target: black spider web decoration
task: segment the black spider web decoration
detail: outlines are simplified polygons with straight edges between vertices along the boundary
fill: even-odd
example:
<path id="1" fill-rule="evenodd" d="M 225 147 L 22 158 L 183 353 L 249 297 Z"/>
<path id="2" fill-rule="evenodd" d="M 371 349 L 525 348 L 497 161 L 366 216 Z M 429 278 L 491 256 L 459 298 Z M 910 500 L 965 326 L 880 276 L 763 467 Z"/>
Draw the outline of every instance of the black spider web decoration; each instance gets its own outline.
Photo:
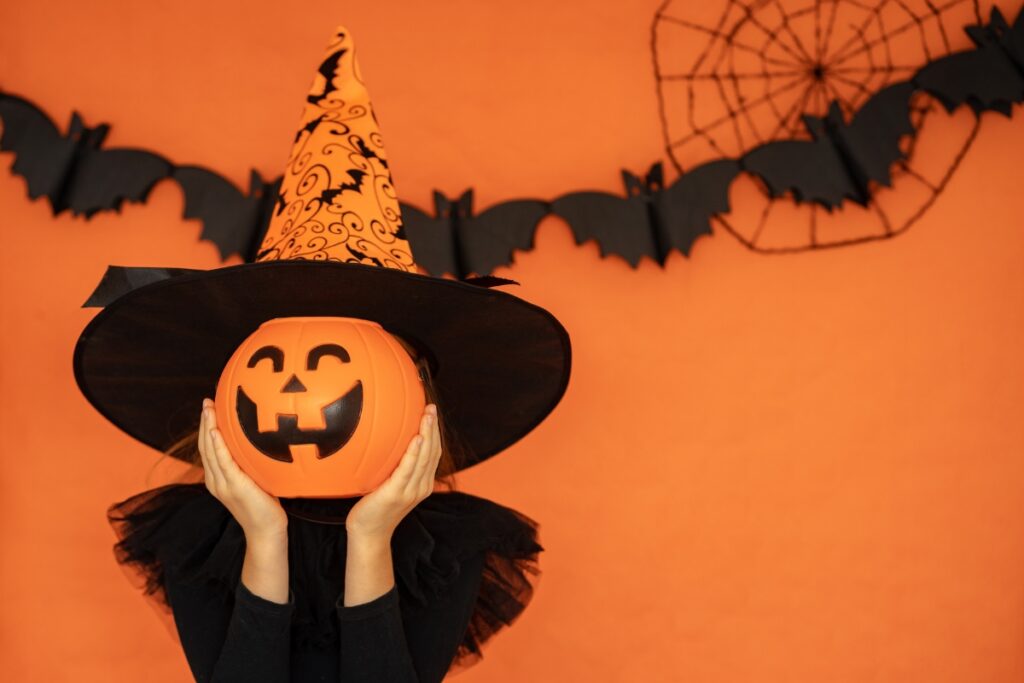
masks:
<path id="1" fill-rule="evenodd" d="M 924 64 L 971 45 L 962 26 L 981 22 L 986 11 L 977 0 L 879 0 L 872 2 L 857 0 L 726 0 L 713 6 L 681 0 L 667 0 L 657 9 L 650 34 L 660 116 L 666 153 L 678 174 L 714 158 L 735 158 L 760 145 L 777 140 L 810 139 L 803 115 L 825 116 L 831 102 L 835 101 L 848 119 L 872 96 L 889 84 L 908 79 Z M 752 251 L 776 253 L 847 245 L 896 236 L 920 218 L 940 194 L 976 135 L 979 121 L 975 119 L 969 129 L 958 130 L 956 140 L 946 140 L 940 160 L 930 153 L 926 164 L 914 165 L 918 134 L 903 140 L 904 159 L 892 169 L 893 185 L 912 198 L 886 204 L 883 191 L 868 204 L 869 212 L 841 230 L 828 230 L 829 213 L 819 206 L 771 200 L 762 187 L 765 203 L 746 217 L 715 215 L 714 220 Z M 929 117 L 942 112 L 938 102 L 920 92 L 911 101 L 911 121 L 915 131 L 922 132 Z M 908 181 L 917 187 L 906 193 Z M 792 226 L 798 214 L 801 226 Z"/>

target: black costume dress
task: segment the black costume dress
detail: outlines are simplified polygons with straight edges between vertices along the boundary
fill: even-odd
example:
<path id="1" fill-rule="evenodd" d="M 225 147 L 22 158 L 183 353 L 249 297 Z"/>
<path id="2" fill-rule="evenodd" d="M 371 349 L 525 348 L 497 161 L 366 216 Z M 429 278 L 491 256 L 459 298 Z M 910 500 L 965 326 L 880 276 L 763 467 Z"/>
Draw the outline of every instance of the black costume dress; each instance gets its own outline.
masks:
<path id="1" fill-rule="evenodd" d="M 478 661 L 484 641 L 519 616 L 531 598 L 539 551 L 536 522 L 520 513 L 483 498 L 456 491 L 434 493 L 419 503 L 399 524 L 391 540 L 396 584 L 390 591 L 366 604 L 343 606 L 346 541 L 344 518 L 358 499 L 280 499 L 289 515 L 289 602 L 282 605 L 252 594 L 240 580 L 245 548 L 244 532 L 227 509 L 202 484 L 173 484 L 142 492 L 110 507 L 107 516 L 119 539 L 114 548 L 117 561 L 142 574 L 146 594 L 171 610 L 183 650 L 197 682 L 302 683 L 309 681 L 440 682 L 451 667 L 462 668 Z"/>

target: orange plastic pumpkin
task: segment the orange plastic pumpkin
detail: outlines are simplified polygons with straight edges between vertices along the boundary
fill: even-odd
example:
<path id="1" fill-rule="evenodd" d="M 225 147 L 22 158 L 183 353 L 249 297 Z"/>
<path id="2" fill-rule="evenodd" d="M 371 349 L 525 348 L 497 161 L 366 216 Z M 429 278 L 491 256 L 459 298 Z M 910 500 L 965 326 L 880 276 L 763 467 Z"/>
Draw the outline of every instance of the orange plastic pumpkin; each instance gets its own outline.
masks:
<path id="1" fill-rule="evenodd" d="M 268 320 L 240 344 L 221 372 L 215 396 L 217 423 L 228 448 L 243 471 L 267 492 L 281 497 L 340 497 L 361 495 L 373 490 L 391 474 L 419 427 L 426 400 L 420 376 L 411 357 L 401 344 L 376 322 L 355 318 L 333 317 L 290 317 Z"/>

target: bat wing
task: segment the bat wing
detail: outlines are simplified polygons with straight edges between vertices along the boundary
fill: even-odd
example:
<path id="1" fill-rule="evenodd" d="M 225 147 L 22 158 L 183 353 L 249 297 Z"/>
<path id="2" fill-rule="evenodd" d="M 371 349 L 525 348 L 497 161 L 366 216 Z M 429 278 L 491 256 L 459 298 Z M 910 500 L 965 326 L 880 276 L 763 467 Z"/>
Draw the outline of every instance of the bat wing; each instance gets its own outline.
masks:
<path id="1" fill-rule="evenodd" d="M 739 162 L 731 159 L 722 159 L 703 164 L 683 174 L 671 185 L 656 195 L 655 204 L 667 249 L 676 248 L 688 257 L 693 243 L 703 234 L 712 235 L 710 221 L 712 214 L 729 212 L 729 187 L 740 170 Z"/>
<path id="2" fill-rule="evenodd" d="M 102 210 L 119 210 L 123 201 L 143 202 L 156 182 L 169 176 L 174 168 L 172 164 L 162 157 L 149 151 L 134 149 L 86 149 L 81 152 L 65 187 L 62 201 L 77 215 L 84 214 L 87 218 Z"/>
<path id="3" fill-rule="evenodd" d="M 915 132 L 910 119 L 909 100 L 915 89 L 913 82 L 907 81 L 890 85 L 874 94 L 855 114 L 848 127 L 843 125 L 841 119 L 833 130 L 838 145 L 846 158 L 850 172 L 865 194 L 868 189 L 868 180 L 891 186 L 890 168 L 892 164 L 905 156 L 899 146 L 900 139 Z M 833 110 L 841 117 L 837 106 Z"/>
<path id="4" fill-rule="evenodd" d="M 513 250 L 533 250 L 537 225 L 548 212 L 548 204 L 543 201 L 528 199 L 507 201 L 495 205 L 463 222 L 459 235 L 462 246 L 464 263 L 467 271 L 481 275 L 488 275 L 497 267 L 511 264 L 513 260 Z"/>
<path id="5" fill-rule="evenodd" d="M 234 253 L 240 253 L 248 261 L 256 241 L 263 235 L 269 222 L 280 179 L 264 185 L 258 175 L 254 173 L 250 195 L 245 195 L 223 177 L 204 168 L 193 166 L 180 166 L 173 169 L 171 175 L 181 186 L 184 196 L 184 217 L 200 219 L 203 227 L 200 238 L 211 241 L 218 247 L 222 260 Z"/>
<path id="6" fill-rule="evenodd" d="M 409 242 L 415 262 L 431 275 L 439 277 L 446 273 L 457 274 L 458 269 L 450 219 L 444 217 L 440 218 L 432 216 L 410 204 L 400 203 L 400 208 L 402 219 L 402 229 Z"/>
<path id="7" fill-rule="evenodd" d="M 52 207 L 56 207 L 59 192 L 74 159 L 75 141 L 62 135 L 49 117 L 30 101 L 7 93 L 0 93 L 0 118 L 3 122 L 3 133 L 0 139 L 0 147 L 17 155 L 11 171 L 25 178 L 28 186 L 29 197 L 34 200 L 43 195 L 50 197 Z"/>
<path id="8" fill-rule="evenodd" d="M 657 250 L 652 231 L 647 197 L 641 196 L 624 197 L 596 191 L 584 191 L 563 195 L 551 202 L 551 212 L 561 217 L 569 224 L 577 244 L 596 239 L 602 258 L 612 253 L 621 256 L 635 269 L 642 255 L 657 259 Z"/>
<path id="9" fill-rule="evenodd" d="M 913 79 L 917 86 L 937 98 L 950 113 L 965 102 L 977 113 L 990 109 L 1007 113 L 1009 103 L 1021 101 L 1024 84 L 1020 74 L 1002 50 L 994 46 L 987 46 L 981 49 L 950 54 L 926 65 L 916 73 Z"/>
<path id="10" fill-rule="evenodd" d="M 1012 61 L 1020 68 L 1024 71 L 1024 7 L 1022 7 L 1012 25 L 1006 31 L 1003 36 L 1002 44 L 1007 51 Z M 993 13 L 998 11 L 998 7 L 993 7 Z"/>
<path id="11" fill-rule="evenodd" d="M 857 197 L 857 189 L 853 184 L 837 147 L 827 138 L 810 141 L 790 140 L 769 142 L 752 149 L 739 159 L 740 167 L 762 179 L 768 187 L 771 197 L 778 197 L 791 190 L 797 201 L 815 201 L 830 209 L 840 205 L 844 197 Z"/>
<path id="12" fill-rule="evenodd" d="M 974 49 L 950 54 L 926 65 L 915 74 L 912 80 L 917 86 L 937 98 L 950 113 L 965 102 L 977 113 L 986 110 L 995 110 L 1009 117 L 1011 104 L 1024 101 L 1024 77 L 1021 72 L 1024 67 L 1020 48 L 1024 39 L 1024 10 L 1018 16 L 1012 28 L 1008 26 L 998 7 L 993 7 L 988 24 L 966 26 L 965 30 L 978 47 Z"/>
<path id="13" fill-rule="evenodd" d="M 73 116 L 72 134 L 62 135 L 49 117 L 31 102 L 3 92 L 0 96 L 0 114 L 5 125 L 0 147 L 15 152 L 17 158 L 11 170 L 27 179 L 30 199 L 44 195 L 48 197 L 55 214 L 69 207 L 73 213 L 90 217 L 99 210 L 119 209 L 123 200 L 142 201 L 155 183 L 169 174 L 172 167 L 164 158 L 143 150 L 125 149 L 103 150 L 83 144 L 75 137 L 89 132 L 75 132 L 77 115 Z"/>

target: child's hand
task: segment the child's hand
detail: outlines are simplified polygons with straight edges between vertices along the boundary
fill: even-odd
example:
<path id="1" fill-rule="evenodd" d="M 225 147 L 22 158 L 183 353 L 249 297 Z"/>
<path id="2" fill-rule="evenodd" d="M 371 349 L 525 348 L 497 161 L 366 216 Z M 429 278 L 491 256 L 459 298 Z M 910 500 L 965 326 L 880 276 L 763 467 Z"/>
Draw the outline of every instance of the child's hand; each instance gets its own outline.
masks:
<path id="1" fill-rule="evenodd" d="M 204 469 L 206 487 L 229 511 L 244 530 L 247 540 L 251 541 L 285 536 L 287 532 L 287 516 L 278 499 L 264 491 L 240 468 L 228 450 L 220 432 L 217 428 L 213 401 L 204 399 L 198 437 L 198 446 Z"/>
<path id="2" fill-rule="evenodd" d="M 355 536 L 380 540 L 388 540 L 402 518 L 420 502 L 433 492 L 435 475 L 441 454 L 441 443 L 437 422 L 436 404 L 428 404 L 422 417 L 419 434 L 412 439 L 407 450 L 389 478 L 353 506 L 346 519 L 346 529 L 350 537 Z"/>

